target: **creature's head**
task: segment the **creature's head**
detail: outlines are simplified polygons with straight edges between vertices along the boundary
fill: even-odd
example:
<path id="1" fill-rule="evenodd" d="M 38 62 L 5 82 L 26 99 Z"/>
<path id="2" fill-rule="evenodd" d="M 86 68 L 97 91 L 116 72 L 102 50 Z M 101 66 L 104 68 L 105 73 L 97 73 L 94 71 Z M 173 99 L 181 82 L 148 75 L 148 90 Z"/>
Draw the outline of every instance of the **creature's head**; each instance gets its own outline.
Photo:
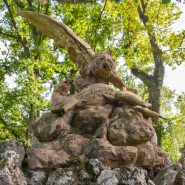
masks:
<path id="1" fill-rule="evenodd" d="M 112 51 L 110 50 L 106 52 L 99 52 L 95 53 L 95 54 L 92 59 L 91 64 L 91 68 L 93 75 L 99 77 L 106 78 L 106 79 L 111 77 L 112 73 L 116 71 L 116 65 L 112 57 Z"/>
<path id="2" fill-rule="evenodd" d="M 54 88 L 54 92 L 60 93 L 60 94 L 64 96 L 68 95 L 68 93 L 71 87 L 70 82 L 71 84 L 71 79 L 69 78 L 64 81 L 62 81 Z"/>

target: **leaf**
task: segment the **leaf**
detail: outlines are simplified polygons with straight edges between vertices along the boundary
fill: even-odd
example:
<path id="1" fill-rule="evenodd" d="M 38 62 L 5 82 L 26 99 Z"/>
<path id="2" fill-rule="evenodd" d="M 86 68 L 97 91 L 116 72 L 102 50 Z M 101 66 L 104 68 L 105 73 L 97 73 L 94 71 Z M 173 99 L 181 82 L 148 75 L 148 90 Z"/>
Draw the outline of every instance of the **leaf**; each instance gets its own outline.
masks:
<path id="1" fill-rule="evenodd" d="M 162 0 L 162 4 L 167 4 L 171 2 L 171 0 Z"/>

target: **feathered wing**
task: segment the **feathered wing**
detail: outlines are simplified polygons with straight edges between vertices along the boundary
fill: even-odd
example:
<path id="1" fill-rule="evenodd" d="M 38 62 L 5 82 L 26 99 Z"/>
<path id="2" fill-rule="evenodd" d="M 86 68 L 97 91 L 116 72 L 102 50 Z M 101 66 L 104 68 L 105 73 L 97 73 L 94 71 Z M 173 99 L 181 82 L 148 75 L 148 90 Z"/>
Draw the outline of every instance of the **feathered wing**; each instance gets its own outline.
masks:
<path id="1" fill-rule="evenodd" d="M 57 44 L 57 45 L 61 46 L 69 53 L 69 57 L 75 64 L 77 68 L 83 69 L 87 61 L 88 62 L 89 62 L 94 54 L 94 53 L 89 45 L 82 39 L 78 36 L 67 26 L 61 22 L 44 14 L 28 11 L 21 11 L 16 13 L 17 16 L 21 16 L 25 18 L 38 28 L 38 30 L 44 33 L 44 35 L 54 40 Z"/>

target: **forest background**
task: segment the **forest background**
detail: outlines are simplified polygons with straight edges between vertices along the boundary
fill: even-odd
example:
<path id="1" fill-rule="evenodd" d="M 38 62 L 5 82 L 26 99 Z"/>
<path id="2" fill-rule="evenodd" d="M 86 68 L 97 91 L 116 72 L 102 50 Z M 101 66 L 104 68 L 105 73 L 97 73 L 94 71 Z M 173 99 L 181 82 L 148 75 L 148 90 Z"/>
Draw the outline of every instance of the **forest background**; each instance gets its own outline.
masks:
<path id="1" fill-rule="evenodd" d="M 156 130 L 158 137 L 159 146 L 168 153 L 173 161 L 176 162 L 180 156 L 179 153 L 179 148 L 185 144 L 185 92 L 177 92 L 164 85 L 165 70 L 171 68 L 175 70 L 176 66 L 183 66 L 185 57 L 184 48 L 185 31 L 183 29 L 179 31 L 175 30 L 173 26 L 179 19 L 182 13 L 176 3 L 162 4 L 162 2 L 157 0 L 136 0 L 112 1 L 106 0 L 98 2 L 80 3 L 74 1 L 71 3 L 64 3 L 58 0 L 0 0 L 0 41 L 5 44 L 0 53 L 0 142 L 13 137 L 22 142 L 26 150 L 31 144 L 30 140 L 32 136 L 31 125 L 39 118 L 42 113 L 50 110 L 50 104 L 49 100 L 54 86 L 62 80 L 66 78 L 73 78 L 80 73 L 78 71 L 70 60 L 66 51 L 41 33 L 28 21 L 15 15 L 18 11 L 26 10 L 43 13 L 54 18 L 56 18 L 64 23 L 89 44 L 94 51 L 104 51 L 112 49 L 114 58 L 117 62 L 119 74 L 128 87 L 138 89 L 140 95 L 145 101 L 149 101 L 153 105 L 151 109 L 163 115 L 168 120 L 153 120 L 153 124 Z M 70 93 L 75 93 L 74 85 L 72 83 L 72 87 Z"/>

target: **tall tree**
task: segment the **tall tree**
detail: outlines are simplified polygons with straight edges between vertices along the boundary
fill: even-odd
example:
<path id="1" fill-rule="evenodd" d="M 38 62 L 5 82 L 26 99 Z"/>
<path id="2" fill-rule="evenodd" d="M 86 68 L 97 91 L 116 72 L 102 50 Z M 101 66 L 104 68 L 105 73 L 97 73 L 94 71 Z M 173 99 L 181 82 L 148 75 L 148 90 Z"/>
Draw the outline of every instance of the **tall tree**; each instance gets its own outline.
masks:
<path id="1" fill-rule="evenodd" d="M 0 132 L 3 140 L 11 137 L 15 137 L 26 144 L 32 132 L 31 126 L 37 117 L 39 117 L 40 110 L 44 110 L 49 107 L 45 98 L 47 83 L 53 80 L 54 84 L 58 80 L 55 74 L 56 72 L 60 74 L 60 78 L 64 78 L 62 71 L 64 72 L 64 67 L 59 57 L 59 49 L 47 38 L 42 35 L 42 33 L 38 32 L 34 26 L 27 21 L 15 16 L 15 13 L 22 10 L 28 10 L 43 13 L 52 17 L 52 10 L 51 12 L 52 5 L 50 1 L 38 1 L 34 0 L 20 1 L 14 0 L 16 1 L 1 0 L 0 3 L 1 14 L 0 35 L 0 39 L 7 47 L 7 51 L 1 51 L 4 56 L 1 58 L 0 65 L 1 70 L 0 75 L 1 84 L 0 88 L 1 92 L 0 113 Z M 8 85 L 5 80 L 10 77 L 7 76 L 15 75 L 15 79 L 13 83 Z"/>
<path id="2" fill-rule="evenodd" d="M 172 30 L 172 26 L 180 16 L 181 12 L 177 6 L 173 3 L 162 5 L 160 1 L 155 1 L 136 0 L 132 1 L 127 1 L 127 5 L 125 4 L 126 2 L 119 4 L 119 10 L 117 10 L 120 15 L 116 22 L 121 22 L 122 26 L 122 37 L 119 41 L 118 45 L 122 48 L 122 52 L 126 62 L 125 65 L 131 69 L 132 74 L 139 78 L 147 87 L 149 93 L 149 97 L 148 101 L 152 104 L 152 110 L 160 113 L 161 100 L 161 90 L 163 86 L 163 82 L 165 73 L 165 66 L 168 65 L 172 66 L 175 64 L 180 65 L 184 60 L 184 53 L 183 55 L 184 45 L 185 31 L 178 32 L 178 33 Z M 160 146 L 161 140 L 160 122 L 154 120 L 154 124 L 159 125 L 157 132 Z"/>

